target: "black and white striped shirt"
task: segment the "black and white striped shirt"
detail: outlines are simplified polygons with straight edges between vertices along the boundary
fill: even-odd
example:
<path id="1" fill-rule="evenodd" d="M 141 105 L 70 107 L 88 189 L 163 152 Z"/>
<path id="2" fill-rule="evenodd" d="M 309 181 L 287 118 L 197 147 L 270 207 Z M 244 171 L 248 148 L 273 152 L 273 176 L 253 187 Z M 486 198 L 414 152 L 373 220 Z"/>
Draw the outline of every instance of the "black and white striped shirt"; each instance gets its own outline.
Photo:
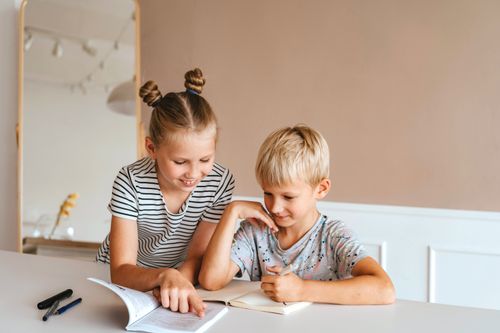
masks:
<path id="1" fill-rule="evenodd" d="M 168 211 L 158 182 L 154 159 L 146 157 L 120 170 L 113 185 L 112 196 L 108 208 L 113 216 L 129 220 L 130 223 L 137 223 L 138 233 L 138 242 L 137 265 L 145 267 L 177 267 L 185 260 L 190 241 L 199 222 L 203 221 L 218 223 L 225 207 L 231 201 L 234 188 L 234 177 L 227 169 L 216 163 L 209 174 L 201 180 L 184 203 L 178 213 L 172 213 Z M 98 250 L 96 261 L 100 262 L 109 263 L 109 233 Z"/>

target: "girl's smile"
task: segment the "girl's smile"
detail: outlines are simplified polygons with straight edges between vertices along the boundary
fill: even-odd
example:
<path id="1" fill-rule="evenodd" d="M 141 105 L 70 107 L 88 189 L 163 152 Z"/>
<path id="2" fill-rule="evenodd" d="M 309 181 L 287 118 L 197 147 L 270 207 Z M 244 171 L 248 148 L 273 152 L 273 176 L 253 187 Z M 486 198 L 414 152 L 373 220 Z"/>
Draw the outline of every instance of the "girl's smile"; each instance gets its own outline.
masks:
<path id="1" fill-rule="evenodd" d="M 213 128 L 208 128 L 199 132 L 188 130 L 157 147 L 150 142 L 146 144 L 151 157 L 156 160 L 158 181 L 162 192 L 171 194 L 179 192 L 191 192 L 198 184 L 201 180 L 209 174 L 213 166 L 215 155 L 215 132 Z"/>

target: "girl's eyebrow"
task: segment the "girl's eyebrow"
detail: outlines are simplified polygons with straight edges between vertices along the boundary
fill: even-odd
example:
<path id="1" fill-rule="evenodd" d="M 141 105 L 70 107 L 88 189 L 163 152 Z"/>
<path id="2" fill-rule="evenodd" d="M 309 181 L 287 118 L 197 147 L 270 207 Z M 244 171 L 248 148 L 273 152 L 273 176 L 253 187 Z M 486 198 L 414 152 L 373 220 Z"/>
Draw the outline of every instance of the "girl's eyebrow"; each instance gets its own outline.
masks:
<path id="1" fill-rule="evenodd" d="M 192 159 L 185 157 L 181 156 L 173 156 L 172 155 L 171 160 L 180 161 L 178 160 L 189 161 Z M 203 159 L 207 159 L 212 158 L 214 154 L 210 154 L 202 157 L 196 158 L 195 158 L 192 160 Z"/>

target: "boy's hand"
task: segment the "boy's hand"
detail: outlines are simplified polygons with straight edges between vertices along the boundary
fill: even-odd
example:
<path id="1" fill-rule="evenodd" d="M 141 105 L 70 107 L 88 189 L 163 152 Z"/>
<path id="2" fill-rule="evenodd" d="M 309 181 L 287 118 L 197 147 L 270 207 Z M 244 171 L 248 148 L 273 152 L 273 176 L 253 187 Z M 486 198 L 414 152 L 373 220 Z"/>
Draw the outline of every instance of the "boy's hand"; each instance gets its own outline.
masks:
<path id="1" fill-rule="evenodd" d="M 265 294 L 275 301 L 279 302 L 302 301 L 301 297 L 303 286 L 303 280 L 293 273 L 289 273 L 285 275 L 279 275 L 282 269 L 280 266 L 271 266 L 266 268 L 270 273 L 274 273 L 277 275 L 266 275 L 261 278 L 261 288 Z"/>
<path id="2" fill-rule="evenodd" d="M 256 227 L 263 227 L 263 225 L 267 225 L 273 232 L 277 232 L 278 228 L 263 206 L 263 205 L 258 202 L 246 201 L 234 201 L 227 208 L 230 212 L 234 214 L 236 218 L 246 220 Z"/>

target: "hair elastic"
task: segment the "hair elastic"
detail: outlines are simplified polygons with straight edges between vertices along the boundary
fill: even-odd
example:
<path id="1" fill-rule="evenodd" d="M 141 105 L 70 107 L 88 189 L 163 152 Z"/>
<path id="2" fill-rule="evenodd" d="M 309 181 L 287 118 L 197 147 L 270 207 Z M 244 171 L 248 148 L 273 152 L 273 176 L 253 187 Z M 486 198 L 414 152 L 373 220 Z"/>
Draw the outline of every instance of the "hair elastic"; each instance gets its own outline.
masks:
<path id="1" fill-rule="evenodd" d="M 186 89 L 186 92 L 191 94 L 198 95 L 199 95 L 199 93 L 191 89 Z"/>
<path id="2" fill-rule="evenodd" d="M 163 96 L 160 96 L 155 102 L 150 105 L 154 108 L 156 108 L 158 106 L 163 98 Z"/>

